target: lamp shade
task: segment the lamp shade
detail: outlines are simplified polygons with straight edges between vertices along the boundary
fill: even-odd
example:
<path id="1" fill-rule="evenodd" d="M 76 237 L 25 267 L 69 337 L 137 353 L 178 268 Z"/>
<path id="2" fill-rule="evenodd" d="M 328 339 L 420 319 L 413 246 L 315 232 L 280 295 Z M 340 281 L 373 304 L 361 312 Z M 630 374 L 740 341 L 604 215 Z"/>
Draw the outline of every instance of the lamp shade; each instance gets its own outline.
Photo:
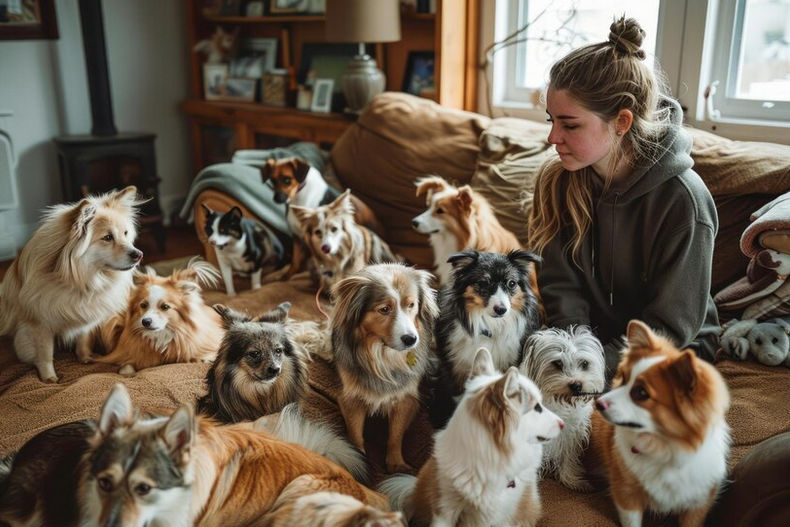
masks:
<path id="1" fill-rule="evenodd" d="M 325 18 L 326 40 L 330 42 L 349 42 L 360 43 L 393 42 L 401 39 L 400 26 L 400 11 L 399 0 L 327 0 Z"/>

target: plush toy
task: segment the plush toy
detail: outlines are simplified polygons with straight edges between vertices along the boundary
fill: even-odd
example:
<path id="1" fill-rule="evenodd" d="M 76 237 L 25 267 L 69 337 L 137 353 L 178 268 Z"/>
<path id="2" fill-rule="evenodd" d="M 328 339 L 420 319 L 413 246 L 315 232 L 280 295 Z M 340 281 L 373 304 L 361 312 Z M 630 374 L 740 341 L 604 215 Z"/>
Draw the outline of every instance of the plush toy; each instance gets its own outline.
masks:
<path id="1" fill-rule="evenodd" d="M 203 53 L 207 55 L 206 62 L 211 64 L 228 62 L 237 52 L 239 38 L 239 28 L 237 27 L 230 33 L 225 32 L 222 27 L 218 26 L 210 39 L 206 39 L 199 42 L 194 46 L 194 51 Z"/>
<path id="2" fill-rule="evenodd" d="M 757 361 L 768 366 L 776 366 L 782 364 L 790 368 L 790 324 L 780 318 L 776 318 L 760 323 L 756 319 L 732 320 L 724 326 L 724 332 L 721 338 L 721 346 L 726 354 L 745 361 L 749 353 L 755 356 Z"/>

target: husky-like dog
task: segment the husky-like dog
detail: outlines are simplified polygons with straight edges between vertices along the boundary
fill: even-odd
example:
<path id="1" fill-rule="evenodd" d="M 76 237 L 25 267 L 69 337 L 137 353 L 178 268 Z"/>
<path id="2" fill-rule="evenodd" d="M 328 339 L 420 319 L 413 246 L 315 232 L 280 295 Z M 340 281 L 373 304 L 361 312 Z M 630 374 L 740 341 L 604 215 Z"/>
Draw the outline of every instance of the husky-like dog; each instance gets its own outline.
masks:
<path id="1" fill-rule="evenodd" d="M 110 354 L 95 358 L 96 362 L 116 364 L 121 367 L 119 371 L 122 375 L 131 375 L 141 369 L 178 362 L 213 361 L 224 333 L 219 317 L 213 309 L 205 304 L 201 293 L 203 285 L 213 285 L 218 278 L 217 270 L 208 263 L 194 257 L 185 269 L 174 270 L 169 277 L 159 277 L 151 267 L 145 272 L 135 272 L 134 279 L 135 286 L 130 295 L 127 310 L 117 315 L 101 326 L 99 335 L 102 345 Z"/>
<path id="2" fill-rule="evenodd" d="M 96 196 L 89 196 L 76 203 L 52 206 L 46 213 L 42 224 L 25 246 L 6 273 L 0 291 L 0 336 L 13 335 L 16 355 L 21 361 L 35 366 L 40 379 L 45 382 L 58 382 L 53 362 L 55 340 L 74 344 L 78 359 L 83 362 L 91 361 L 91 332 L 99 325 L 124 310 L 132 284 L 132 272 L 144 255 L 133 244 L 137 234 L 137 207 L 144 202 L 137 197 L 135 187 L 131 186 L 123 190 Z"/>
<path id="3" fill-rule="evenodd" d="M 471 376 L 460 404 L 445 429 L 437 433 L 433 455 L 416 476 L 400 475 L 384 481 L 378 490 L 389 497 L 393 509 L 402 511 L 412 525 L 454 526 L 458 525 L 481 526 L 515 526 L 534 527 L 541 513 L 537 482 L 544 442 L 556 437 L 563 427 L 563 421 L 542 405 L 540 390 L 513 366 L 504 374 L 496 372 L 489 351 L 482 347 L 475 356 Z"/>
<path id="4" fill-rule="evenodd" d="M 426 271 L 417 270 L 401 264 L 378 264 L 365 267 L 357 273 L 337 283 L 332 292 L 336 301 L 330 321 L 334 362 L 342 383 L 342 391 L 337 401 L 352 443 L 364 452 L 363 430 L 367 416 L 379 413 L 389 418 L 386 463 L 389 472 L 402 472 L 411 470 L 404 460 L 402 452 L 403 437 L 419 408 L 419 386 L 432 361 L 431 344 L 433 325 L 438 312 L 433 290 L 429 285 L 432 276 Z"/>
<path id="5" fill-rule="evenodd" d="M 206 216 L 204 230 L 208 241 L 214 248 L 227 293 L 230 297 L 236 295 L 233 279 L 233 271 L 250 275 L 253 290 L 260 288 L 263 268 L 267 266 L 281 267 L 284 259 L 284 250 L 280 241 L 271 229 L 259 222 L 242 216 L 241 210 L 236 206 L 224 213 L 215 212 L 203 203 Z"/>
<path id="6" fill-rule="evenodd" d="M 285 487 L 297 477 L 307 474 L 324 483 L 326 490 L 347 494 L 365 504 L 388 510 L 386 498 L 358 484 L 347 471 L 329 460 L 309 450 L 311 438 L 299 426 L 282 428 L 296 434 L 277 438 L 248 424 L 219 426 L 211 420 L 196 418 L 191 405 L 182 406 L 170 417 L 138 418 L 124 385 L 116 385 L 105 402 L 98 422 L 91 420 L 68 424 L 42 432 L 29 441 L 15 457 L 4 495 L 0 496 L 0 520 L 13 525 L 87 527 L 117 525 L 128 527 L 246 526 L 256 524 L 269 512 Z"/>
<path id="7" fill-rule="evenodd" d="M 299 324 L 287 318 L 291 304 L 285 301 L 275 309 L 256 317 L 218 305 L 214 306 L 222 318 L 226 331 L 216 359 L 206 376 L 207 394 L 198 400 L 197 411 L 226 423 L 254 420 L 262 416 L 281 411 L 286 405 L 300 401 L 307 387 L 308 372 L 306 352 L 296 339 L 294 333 L 295 326 Z"/>
<path id="8" fill-rule="evenodd" d="M 592 490 L 592 485 L 584 480 L 584 470 L 581 459 L 589 443 L 594 400 L 605 388 L 603 346 L 587 326 L 571 326 L 566 330 L 554 328 L 535 332 L 526 340 L 524 360 L 520 367 L 521 373 L 533 380 L 542 391 L 545 406 L 562 418 L 566 426 L 559 438 L 549 443 L 545 448 L 543 466 L 545 473 L 553 475 L 559 482 L 574 490 L 581 491 Z"/>
<path id="9" fill-rule="evenodd" d="M 293 206 L 290 208 L 299 220 L 303 231 L 303 240 L 310 253 L 324 291 L 328 291 L 334 284 L 360 270 L 365 265 L 379 263 L 396 262 L 400 260 L 383 240 L 371 230 L 356 223 L 355 214 L 350 192 L 347 190 L 331 203 L 314 209 Z"/>

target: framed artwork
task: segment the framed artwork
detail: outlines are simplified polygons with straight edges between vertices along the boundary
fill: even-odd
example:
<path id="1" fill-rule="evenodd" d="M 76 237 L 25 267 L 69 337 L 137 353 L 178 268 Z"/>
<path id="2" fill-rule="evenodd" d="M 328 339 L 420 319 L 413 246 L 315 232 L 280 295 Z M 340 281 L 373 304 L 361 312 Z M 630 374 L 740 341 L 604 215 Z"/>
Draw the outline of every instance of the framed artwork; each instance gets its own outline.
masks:
<path id="1" fill-rule="evenodd" d="M 313 95 L 311 105 L 311 112 L 329 113 L 331 111 L 332 103 L 332 96 L 334 81 L 333 79 L 317 79 L 313 87 Z"/>
<path id="2" fill-rule="evenodd" d="M 233 77 L 227 79 L 224 87 L 224 92 L 222 96 L 222 100 L 232 100 L 248 102 L 254 102 L 256 98 L 257 84 L 258 83 L 257 79 L 239 78 L 231 78 Z"/>
<path id="3" fill-rule="evenodd" d="M 262 103 L 269 105 L 283 107 L 287 105 L 289 81 L 289 75 L 287 70 L 283 69 L 273 70 L 264 73 L 262 79 Z"/>
<path id="4" fill-rule="evenodd" d="M 250 38 L 242 41 L 240 50 L 238 56 L 231 59 L 230 66 L 230 76 L 235 77 L 261 78 L 264 73 L 275 68 L 277 55 L 278 41 L 274 38 Z"/>
<path id="5" fill-rule="evenodd" d="M 408 56 L 403 82 L 402 91 L 415 95 L 420 95 L 424 90 L 429 91 L 435 88 L 434 66 L 435 60 L 435 56 L 433 51 L 411 51 Z"/>
<path id="6" fill-rule="evenodd" d="M 269 13 L 274 15 L 279 14 L 307 14 L 310 3 L 310 0 L 269 0 Z"/>
<path id="7" fill-rule="evenodd" d="M 308 85 L 312 79 L 333 79 L 332 111 L 341 111 L 346 105 L 345 97 L 342 88 L 342 79 L 350 60 L 358 54 L 358 44 L 319 43 L 303 43 L 297 79 L 299 84 Z M 367 54 L 373 54 L 373 46 L 367 46 Z"/>
<path id="8" fill-rule="evenodd" d="M 225 92 L 225 85 L 229 75 L 228 74 L 229 69 L 227 64 L 218 64 L 204 63 L 203 68 L 204 94 L 205 100 L 222 100 Z"/>
<path id="9" fill-rule="evenodd" d="M 54 0 L 17 0 L 0 2 L 0 40 L 20 40 L 43 39 L 53 40 L 59 37 Z"/>

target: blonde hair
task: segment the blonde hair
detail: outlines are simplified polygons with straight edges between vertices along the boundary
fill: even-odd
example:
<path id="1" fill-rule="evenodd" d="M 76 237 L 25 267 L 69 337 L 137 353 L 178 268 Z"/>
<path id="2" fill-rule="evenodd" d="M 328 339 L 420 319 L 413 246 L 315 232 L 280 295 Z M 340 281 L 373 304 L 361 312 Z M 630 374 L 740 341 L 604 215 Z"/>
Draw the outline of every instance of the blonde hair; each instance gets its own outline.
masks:
<path id="1" fill-rule="evenodd" d="M 575 102 L 607 123 L 613 121 L 621 110 L 628 109 L 633 115 L 633 123 L 620 142 L 611 138 L 612 149 L 616 149 L 611 157 L 609 175 L 624 160 L 634 166 L 643 163 L 651 164 L 660 154 L 658 140 L 671 124 L 670 108 L 660 103 L 670 92 L 659 68 L 654 72 L 644 61 L 646 54 L 641 48 L 645 33 L 635 19 L 622 17 L 611 24 L 608 41 L 585 46 L 572 52 L 554 64 L 550 71 L 549 90 L 564 90 Z M 565 249 L 572 251 L 574 261 L 592 221 L 593 201 L 591 189 L 593 178 L 598 177 L 590 166 L 568 173 L 562 166 L 559 159 L 551 158 L 539 170 L 532 209 L 529 218 L 530 248 L 539 254 L 566 224 L 573 227 L 573 235 Z M 606 177 L 605 186 L 609 184 L 611 175 Z"/>

